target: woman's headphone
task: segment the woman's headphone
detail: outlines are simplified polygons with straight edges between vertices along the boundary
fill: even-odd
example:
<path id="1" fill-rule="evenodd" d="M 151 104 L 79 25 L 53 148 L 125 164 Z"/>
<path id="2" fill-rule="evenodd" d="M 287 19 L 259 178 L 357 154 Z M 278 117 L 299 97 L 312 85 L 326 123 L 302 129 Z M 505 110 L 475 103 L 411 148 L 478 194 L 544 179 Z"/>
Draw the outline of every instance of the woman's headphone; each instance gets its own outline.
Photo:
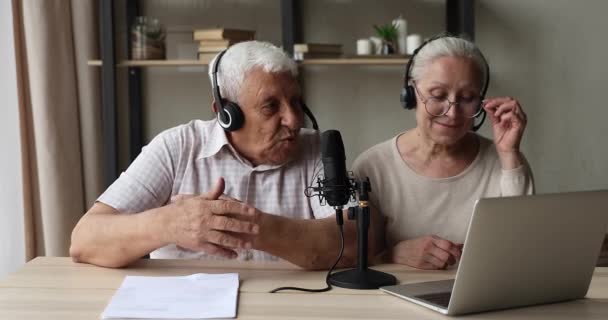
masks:
<path id="1" fill-rule="evenodd" d="M 212 88 L 214 99 L 219 106 L 218 115 L 218 121 L 221 127 L 228 131 L 234 131 L 240 129 L 244 124 L 245 118 L 240 106 L 237 103 L 221 98 L 220 90 L 217 79 L 217 73 L 219 68 L 219 64 L 222 57 L 228 49 L 225 49 L 218 54 L 213 66 L 212 77 Z M 302 102 L 302 107 L 303 111 L 310 119 L 315 130 L 319 130 L 317 122 L 314 116 L 308 107 Z"/>
<path id="2" fill-rule="evenodd" d="M 400 98 L 400 102 L 403 108 L 410 110 L 415 108 L 417 103 L 415 88 L 409 83 L 411 79 L 411 70 L 415 57 L 422 48 L 429 43 L 442 38 L 451 37 L 455 37 L 448 34 L 440 34 L 427 40 L 414 51 L 406 66 L 404 78 L 404 85 L 401 91 Z M 481 116 L 482 118 L 478 124 L 474 124 L 471 131 L 477 131 L 482 125 L 486 117 L 486 113 L 481 104 L 484 99 L 488 89 L 490 80 L 490 69 L 487 61 L 481 50 L 477 49 L 485 64 L 485 75 L 486 75 L 480 97 L 480 104 L 481 112 L 475 117 L 477 118 Z"/>

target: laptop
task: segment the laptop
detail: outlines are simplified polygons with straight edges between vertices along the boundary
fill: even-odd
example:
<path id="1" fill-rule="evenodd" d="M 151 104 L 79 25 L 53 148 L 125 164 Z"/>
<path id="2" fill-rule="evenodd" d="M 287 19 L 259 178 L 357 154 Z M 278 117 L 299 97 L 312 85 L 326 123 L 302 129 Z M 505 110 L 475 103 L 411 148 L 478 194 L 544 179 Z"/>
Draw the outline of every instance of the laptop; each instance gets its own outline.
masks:
<path id="1" fill-rule="evenodd" d="M 481 199 L 476 202 L 469 226 L 460 262 L 455 279 L 450 280 L 415 283 L 381 287 L 382 291 L 432 309 L 446 315 L 457 315 L 563 301 L 582 298 L 586 295 L 608 226 L 608 190 Z"/>

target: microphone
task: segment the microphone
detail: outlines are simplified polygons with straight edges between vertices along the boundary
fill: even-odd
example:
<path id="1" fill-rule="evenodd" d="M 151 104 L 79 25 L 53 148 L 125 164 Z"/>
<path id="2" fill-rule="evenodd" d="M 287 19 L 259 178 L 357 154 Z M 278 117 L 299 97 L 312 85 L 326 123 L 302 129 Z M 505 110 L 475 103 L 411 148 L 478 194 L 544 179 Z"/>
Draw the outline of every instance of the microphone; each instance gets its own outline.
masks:
<path id="1" fill-rule="evenodd" d="M 343 247 L 343 236 L 342 231 L 343 219 L 341 209 L 358 190 L 358 206 L 349 208 L 348 213 L 348 220 L 356 220 L 357 228 L 357 268 L 334 273 L 329 272 L 327 280 L 330 284 L 340 287 L 354 289 L 376 289 L 382 286 L 392 285 L 396 284 L 396 278 L 389 274 L 368 268 L 368 231 L 370 224 L 370 209 L 368 202 L 371 188 L 369 179 L 358 180 L 349 178 L 346 168 L 344 146 L 340 132 L 336 130 L 328 130 L 322 133 L 321 142 L 322 160 L 324 168 L 324 177 L 318 189 L 329 205 L 333 206 L 336 210 L 336 221 L 340 227 Z M 341 250 L 340 257 L 343 255 Z"/>
<path id="2" fill-rule="evenodd" d="M 369 193 L 371 188 L 369 179 L 358 180 L 350 177 L 346 169 L 344 145 L 339 130 L 326 130 L 321 137 L 321 155 L 324 173 L 324 179 L 317 178 L 318 187 L 309 187 L 305 193 L 309 197 L 315 196 L 309 193 L 309 189 L 317 192 L 320 200 L 324 199 L 329 205 L 333 206 L 336 212 L 336 220 L 339 227 L 341 238 L 341 247 L 338 259 L 329 271 L 326 280 L 329 288 L 333 285 L 345 288 L 358 289 L 376 289 L 383 286 L 396 284 L 396 278 L 389 274 L 368 268 L 368 231 L 370 223 Z M 357 268 L 334 273 L 332 272 L 342 256 L 344 248 L 343 221 L 342 208 L 348 203 L 350 198 L 354 198 L 358 191 L 358 206 L 349 208 L 347 216 L 349 220 L 356 220 L 357 226 Z"/>
<path id="3" fill-rule="evenodd" d="M 351 196 L 353 189 L 346 170 L 344 146 L 340 132 L 336 130 L 328 130 L 322 133 L 321 140 L 321 149 L 324 177 L 323 186 L 321 187 L 323 195 L 329 205 L 335 207 L 341 207 L 347 204 Z"/>

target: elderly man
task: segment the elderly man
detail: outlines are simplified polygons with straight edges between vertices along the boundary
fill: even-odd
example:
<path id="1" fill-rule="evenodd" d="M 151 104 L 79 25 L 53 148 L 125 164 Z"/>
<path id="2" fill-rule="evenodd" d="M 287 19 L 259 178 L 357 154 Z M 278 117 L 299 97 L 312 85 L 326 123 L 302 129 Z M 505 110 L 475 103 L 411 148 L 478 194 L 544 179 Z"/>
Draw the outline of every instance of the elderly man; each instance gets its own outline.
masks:
<path id="1" fill-rule="evenodd" d="M 305 109 L 297 79 L 297 66 L 282 50 L 268 43 L 252 41 L 237 44 L 217 56 L 210 65 L 209 73 L 214 93 L 213 111 L 218 115 L 218 120 L 206 121 L 198 120 L 164 131 L 152 140 L 132 164 L 99 198 L 73 230 L 70 253 L 75 261 L 110 267 L 122 267 L 147 254 L 154 258 L 192 258 L 215 257 L 263 260 L 282 258 L 307 269 L 329 268 L 339 252 L 340 241 L 332 207 L 320 206 L 318 199 L 304 197 L 305 188 L 313 184 L 315 177 L 322 169 L 319 156 L 319 134 L 314 130 L 302 129 Z M 354 225 L 346 223 L 346 240 L 343 266 L 352 264 L 356 256 Z M 379 246 L 370 233 L 370 250 Z"/>

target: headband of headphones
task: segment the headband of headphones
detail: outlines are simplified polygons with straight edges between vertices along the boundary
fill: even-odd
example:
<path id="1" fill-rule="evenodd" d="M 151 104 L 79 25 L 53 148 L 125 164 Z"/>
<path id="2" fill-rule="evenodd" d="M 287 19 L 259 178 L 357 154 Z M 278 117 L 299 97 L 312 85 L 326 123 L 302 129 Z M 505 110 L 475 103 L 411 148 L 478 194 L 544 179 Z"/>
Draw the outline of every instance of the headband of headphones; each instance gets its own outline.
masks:
<path id="1" fill-rule="evenodd" d="M 411 69 L 413 65 L 415 58 L 421 49 L 428 44 L 438 39 L 451 37 L 464 39 L 447 33 L 443 33 L 432 37 L 426 40 L 417 48 L 413 51 L 413 55 L 411 57 L 407 62 L 404 77 L 404 87 L 407 87 L 411 79 Z M 488 89 L 490 80 L 490 72 L 489 65 L 486 59 L 480 49 L 476 48 L 477 52 L 479 53 L 483 60 L 485 69 L 485 75 L 484 84 L 482 88 L 481 95 L 481 99 L 484 99 Z"/>
<path id="2" fill-rule="evenodd" d="M 212 74 L 212 88 L 214 100 L 215 100 L 219 107 L 218 114 L 218 121 L 223 128 L 229 131 L 234 131 L 241 127 L 244 121 L 244 116 L 237 103 L 230 102 L 226 103 L 222 97 L 221 97 L 217 74 L 218 72 L 220 60 L 227 51 L 229 49 L 225 49 L 218 54 L 213 65 Z M 318 131 L 319 129 L 317 121 L 312 112 L 302 100 L 302 108 L 304 113 L 310 120 L 314 129 Z"/>
<path id="3" fill-rule="evenodd" d="M 223 55 L 226 53 L 227 49 L 225 49 L 218 54 L 213 65 L 212 76 L 212 88 L 214 100 L 219 104 L 220 108 L 222 108 L 223 104 L 223 100 L 220 93 L 220 90 L 217 79 L 217 74 L 219 67 L 219 63 Z"/>
<path id="4" fill-rule="evenodd" d="M 403 93 L 407 93 L 407 88 L 411 80 L 411 70 L 414 63 L 415 58 L 422 48 L 428 44 L 438 39 L 450 37 L 459 38 L 464 39 L 447 33 L 443 33 L 432 37 L 423 42 L 419 47 L 414 50 L 412 55 L 408 61 L 406 65 L 404 76 L 404 85 L 402 90 L 402 94 L 401 101 L 404 107 L 406 107 L 406 102 Z M 487 60 L 481 51 L 476 47 L 477 51 L 483 60 L 485 69 L 485 77 L 483 86 L 480 95 L 480 100 L 484 100 L 489 86 L 490 78 L 490 69 Z M 477 124 L 472 127 L 473 131 L 477 131 L 481 126 L 485 120 L 486 114 L 485 110 L 482 108 L 480 113 L 481 114 L 477 115 L 482 117 L 481 121 Z M 414 96 L 409 98 L 415 98 Z"/>

